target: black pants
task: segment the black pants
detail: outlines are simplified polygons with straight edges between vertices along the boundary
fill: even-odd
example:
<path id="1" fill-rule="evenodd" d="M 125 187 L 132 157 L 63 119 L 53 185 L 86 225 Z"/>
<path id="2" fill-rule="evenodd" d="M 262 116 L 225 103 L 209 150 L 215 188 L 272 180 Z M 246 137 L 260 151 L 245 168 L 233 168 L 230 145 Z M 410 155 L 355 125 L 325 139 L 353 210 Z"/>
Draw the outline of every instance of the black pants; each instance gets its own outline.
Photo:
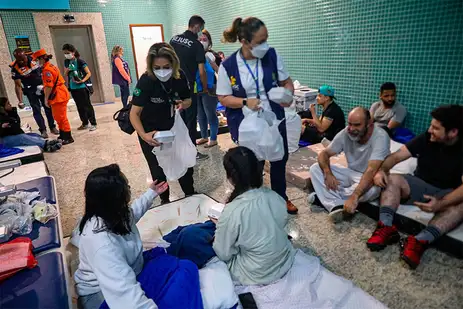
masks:
<path id="1" fill-rule="evenodd" d="M 192 102 L 190 107 L 184 110 L 182 110 L 181 115 L 188 129 L 190 137 L 194 145 L 196 145 L 197 125 L 197 94 L 193 93 L 194 86 L 193 84 L 193 88 L 190 84 L 190 89 L 192 89 L 191 94 L 191 100 Z"/>
<path id="2" fill-rule="evenodd" d="M 78 111 L 81 122 L 82 120 L 82 125 L 86 126 L 90 123 L 92 125 L 97 125 L 95 115 L 94 109 L 91 102 L 90 97 L 90 92 L 85 88 L 80 89 L 72 89 L 71 92 L 73 98 L 76 104 Z"/>
<path id="3" fill-rule="evenodd" d="M 157 160 L 156 156 L 152 153 L 153 147 L 148 144 L 142 139 L 138 136 L 142 150 L 149 167 L 151 175 L 153 180 L 166 181 L 166 177 L 164 173 Z M 194 194 L 193 168 L 189 168 L 186 174 L 178 180 L 181 187 L 185 195 L 190 195 Z M 162 201 L 169 201 L 169 189 L 160 195 Z"/>
<path id="4" fill-rule="evenodd" d="M 130 94 L 129 87 L 128 83 L 125 85 L 119 85 L 120 88 L 121 100 L 124 108 L 125 107 L 128 105 L 128 99 Z"/>
<path id="5" fill-rule="evenodd" d="M 321 142 L 323 138 L 323 137 L 318 131 L 315 127 L 313 127 L 307 126 L 301 136 L 301 139 L 312 144 L 316 144 Z"/>

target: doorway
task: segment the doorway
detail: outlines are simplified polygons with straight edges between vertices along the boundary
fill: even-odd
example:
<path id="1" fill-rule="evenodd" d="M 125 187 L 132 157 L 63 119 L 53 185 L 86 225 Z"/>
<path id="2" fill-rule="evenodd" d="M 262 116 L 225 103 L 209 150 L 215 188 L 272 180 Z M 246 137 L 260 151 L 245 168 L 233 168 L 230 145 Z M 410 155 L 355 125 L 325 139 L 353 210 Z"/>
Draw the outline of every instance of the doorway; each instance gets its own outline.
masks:
<path id="1" fill-rule="evenodd" d="M 98 69 L 94 43 L 94 39 L 91 26 L 50 26 L 50 30 L 54 49 L 54 56 L 56 57 L 56 61 L 61 72 L 64 72 L 64 55 L 62 51 L 62 47 L 65 43 L 74 45 L 79 52 L 81 59 L 85 60 L 92 74 L 91 78 L 93 86 L 94 92 L 91 98 L 92 103 L 99 103 L 104 102 L 101 89 L 101 81 Z"/>
<path id="2" fill-rule="evenodd" d="M 164 42 L 163 24 L 129 24 L 134 58 L 136 71 L 138 80 L 146 70 L 146 58 L 150 47 L 155 43 Z"/>

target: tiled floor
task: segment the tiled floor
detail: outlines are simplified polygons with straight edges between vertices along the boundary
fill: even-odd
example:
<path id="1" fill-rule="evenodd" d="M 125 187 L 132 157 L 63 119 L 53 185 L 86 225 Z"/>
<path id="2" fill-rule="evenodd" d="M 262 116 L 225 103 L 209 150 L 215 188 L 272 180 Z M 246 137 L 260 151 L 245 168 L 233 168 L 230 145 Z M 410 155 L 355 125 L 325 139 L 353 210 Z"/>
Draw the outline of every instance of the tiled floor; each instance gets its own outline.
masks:
<path id="1" fill-rule="evenodd" d="M 312 212 L 307 205 L 306 193 L 296 187 L 288 186 L 288 195 L 300 210 L 299 215 L 291 217 L 290 223 L 296 245 L 320 257 L 327 268 L 350 280 L 392 308 L 418 308 L 422 309 L 447 308 L 452 309 L 462 308 L 463 300 L 463 262 L 433 249 L 427 251 L 420 267 L 414 271 L 405 268 L 399 261 L 399 246 L 392 246 L 379 253 L 372 253 L 367 250 L 365 243 L 375 227 L 375 222 L 360 213 L 350 222 L 334 226 L 328 220 L 327 215 L 323 212 Z M 84 208 L 83 190 L 86 177 L 94 168 L 113 163 L 118 163 L 130 181 L 133 196 L 136 197 L 146 189 L 149 172 L 135 135 L 130 136 L 120 131 L 112 116 L 119 107 L 119 105 L 106 105 L 95 107 L 99 125 L 96 132 L 73 132 L 76 142 L 63 148 L 60 152 L 46 155 L 46 161 L 51 173 L 56 179 L 63 226 L 65 235 L 69 235 Z M 225 201 L 231 186 L 226 181 L 221 161 L 224 152 L 233 145 L 227 135 L 220 135 L 219 146 L 208 150 L 200 148 L 201 152 L 209 154 L 210 158 L 198 164 L 194 176 L 196 190 L 209 195 L 219 201 Z M 177 183 L 171 183 L 171 199 L 184 197 Z M 72 111 L 69 115 L 73 128 L 77 128 L 79 124 L 77 113 Z M 23 119 L 33 125 L 34 121 L 30 116 Z"/>

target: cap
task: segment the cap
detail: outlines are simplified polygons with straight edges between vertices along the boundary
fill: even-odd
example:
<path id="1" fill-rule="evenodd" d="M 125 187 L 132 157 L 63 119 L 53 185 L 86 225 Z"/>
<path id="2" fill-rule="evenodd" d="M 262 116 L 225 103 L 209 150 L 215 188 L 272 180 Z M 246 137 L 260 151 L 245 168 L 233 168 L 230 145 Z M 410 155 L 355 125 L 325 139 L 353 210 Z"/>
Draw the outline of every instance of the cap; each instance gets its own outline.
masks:
<path id="1" fill-rule="evenodd" d="M 32 59 L 36 59 L 38 58 L 45 55 L 48 55 L 45 50 L 46 49 L 40 49 L 33 53 L 32 57 L 34 58 Z"/>
<path id="2" fill-rule="evenodd" d="M 318 91 L 319 93 L 325 95 L 325 96 L 334 97 L 335 92 L 334 88 L 328 85 L 324 85 L 320 87 Z"/>

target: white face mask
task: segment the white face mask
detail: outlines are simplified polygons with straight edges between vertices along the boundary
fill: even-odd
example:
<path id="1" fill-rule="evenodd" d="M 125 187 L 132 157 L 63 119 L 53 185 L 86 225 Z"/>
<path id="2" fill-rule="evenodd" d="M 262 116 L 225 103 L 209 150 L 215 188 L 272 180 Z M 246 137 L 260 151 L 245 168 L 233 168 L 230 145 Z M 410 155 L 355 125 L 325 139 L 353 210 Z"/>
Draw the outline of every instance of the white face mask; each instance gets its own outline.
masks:
<path id="1" fill-rule="evenodd" d="M 172 69 L 163 69 L 155 70 L 153 67 L 153 71 L 155 75 L 161 82 L 165 82 L 169 80 L 171 77 L 173 72 Z"/>
<path id="2" fill-rule="evenodd" d="M 205 51 L 207 51 L 209 47 L 209 43 L 207 42 L 202 41 L 201 43 L 203 46 Z"/>
<path id="3" fill-rule="evenodd" d="M 74 56 L 71 54 L 64 54 L 64 57 L 69 60 L 73 59 Z"/>
<path id="4" fill-rule="evenodd" d="M 264 57 L 269 49 L 270 48 L 267 42 L 262 43 L 252 48 L 251 52 L 253 56 L 260 59 Z"/>

